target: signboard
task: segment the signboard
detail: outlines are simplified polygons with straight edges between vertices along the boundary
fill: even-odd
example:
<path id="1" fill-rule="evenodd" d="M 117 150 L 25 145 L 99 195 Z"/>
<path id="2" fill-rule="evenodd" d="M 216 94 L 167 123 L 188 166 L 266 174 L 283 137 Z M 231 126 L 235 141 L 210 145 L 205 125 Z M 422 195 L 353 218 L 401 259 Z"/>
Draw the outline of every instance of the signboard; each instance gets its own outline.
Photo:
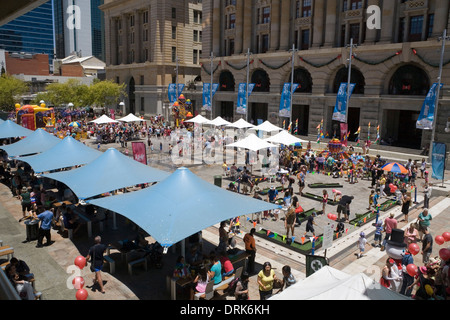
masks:
<path id="1" fill-rule="evenodd" d="M 431 176 L 433 179 L 442 180 L 444 179 L 445 166 L 446 154 L 446 144 L 443 143 L 433 142 L 432 157 L 431 155 L 432 165 L 432 174 Z"/>
<path id="2" fill-rule="evenodd" d="M 331 247 L 332 246 L 334 231 L 336 228 L 337 227 L 336 222 L 333 222 L 324 227 L 323 240 L 322 245 L 322 249 L 327 249 Z"/>
<path id="3" fill-rule="evenodd" d="M 146 165 L 147 165 L 146 147 L 145 146 L 144 142 L 132 142 L 132 148 L 133 156 L 134 160 L 135 160 Z"/>
<path id="4" fill-rule="evenodd" d="M 438 84 L 434 83 L 430 89 L 426 97 L 416 124 L 416 128 L 418 129 L 433 130 L 434 115 L 436 102 L 436 97 Z M 441 83 L 441 88 L 443 86 Z"/>
<path id="5" fill-rule="evenodd" d="M 347 88 L 348 84 L 346 83 L 341 83 L 337 96 L 336 101 L 336 103 L 333 114 L 332 119 L 333 120 L 341 122 L 346 122 L 347 116 L 346 118 L 347 110 Z M 350 84 L 350 98 L 351 96 L 356 85 L 357 84 Z"/>
<path id="6" fill-rule="evenodd" d="M 247 95 L 246 91 L 247 87 L 246 83 L 240 83 L 239 86 L 238 91 L 238 95 L 237 108 L 236 113 L 241 114 L 247 114 Z M 254 83 L 250 83 L 248 86 L 248 96 L 249 98 L 251 94 L 255 85 Z"/>
<path id="7" fill-rule="evenodd" d="M 212 106 L 211 99 L 211 89 L 210 91 L 211 84 L 209 83 L 204 83 L 203 86 L 203 109 L 209 111 L 211 111 Z M 213 89 L 212 94 L 213 98 L 219 86 L 219 84 L 214 83 L 212 87 Z"/>
<path id="8" fill-rule="evenodd" d="M 306 277 L 308 277 L 314 273 L 318 271 L 323 267 L 329 265 L 328 259 L 324 257 L 320 256 L 310 255 L 306 255 Z"/>
<path id="9" fill-rule="evenodd" d="M 290 103 L 291 105 L 291 83 L 285 83 L 283 87 L 283 91 L 282 91 L 279 109 L 279 116 L 282 117 L 286 117 L 290 118 L 291 110 Z M 294 82 L 292 92 L 295 92 L 300 84 L 295 83 Z"/>

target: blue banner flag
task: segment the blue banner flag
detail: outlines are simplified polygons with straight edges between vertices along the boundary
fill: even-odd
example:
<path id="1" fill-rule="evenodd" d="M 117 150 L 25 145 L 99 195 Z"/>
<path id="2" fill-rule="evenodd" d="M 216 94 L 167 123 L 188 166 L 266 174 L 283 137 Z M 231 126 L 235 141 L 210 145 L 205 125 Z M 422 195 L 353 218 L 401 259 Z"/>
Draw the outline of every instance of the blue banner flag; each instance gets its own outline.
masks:
<path id="1" fill-rule="evenodd" d="M 210 83 L 204 83 L 203 86 L 203 109 L 209 111 L 211 111 L 212 106 L 211 101 L 211 93 L 210 89 L 211 85 Z M 213 84 L 212 89 L 213 87 L 212 93 L 213 98 L 219 86 L 219 84 Z"/>
<path id="2" fill-rule="evenodd" d="M 347 106 L 347 90 L 348 84 L 346 83 L 341 83 L 337 96 L 336 101 L 336 103 L 333 114 L 332 119 L 333 120 L 341 122 L 346 122 Z M 356 85 L 357 84 L 350 84 L 350 98 L 351 96 Z"/>
<path id="3" fill-rule="evenodd" d="M 178 84 L 178 97 L 177 95 L 176 88 L 176 84 L 172 83 L 173 84 L 169 84 L 168 91 L 168 95 L 169 101 L 172 105 L 175 101 L 177 101 L 180 94 L 181 96 L 181 94 L 184 89 L 185 85 L 183 84 Z"/>
<path id="4" fill-rule="evenodd" d="M 247 104 L 246 83 L 241 83 L 239 84 L 238 95 L 237 108 L 236 113 L 241 114 L 247 114 Z M 249 98 L 251 94 L 255 85 L 254 83 L 250 83 L 248 86 L 248 96 Z"/>
<path id="5" fill-rule="evenodd" d="M 431 162 L 432 168 L 432 176 L 430 176 L 434 179 L 441 180 L 445 179 L 444 178 L 446 151 L 446 144 L 443 143 L 433 142 L 432 157 L 431 155 L 432 164 Z"/>
<path id="6" fill-rule="evenodd" d="M 419 129 L 432 130 L 434 119 L 435 108 L 436 102 L 436 97 L 438 85 L 437 83 L 434 83 L 430 89 L 426 97 L 423 105 L 418 119 L 416 123 L 416 128 Z M 443 84 L 441 84 L 442 89 Z"/>
<path id="7" fill-rule="evenodd" d="M 283 92 L 282 90 L 281 96 L 279 112 L 279 116 L 282 117 L 290 117 L 291 111 L 291 106 L 290 108 L 291 100 L 291 83 L 285 83 L 283 87 Z M 298 88 L 299 84 L 294 83 L 292 92 L 294 92 Z"/>

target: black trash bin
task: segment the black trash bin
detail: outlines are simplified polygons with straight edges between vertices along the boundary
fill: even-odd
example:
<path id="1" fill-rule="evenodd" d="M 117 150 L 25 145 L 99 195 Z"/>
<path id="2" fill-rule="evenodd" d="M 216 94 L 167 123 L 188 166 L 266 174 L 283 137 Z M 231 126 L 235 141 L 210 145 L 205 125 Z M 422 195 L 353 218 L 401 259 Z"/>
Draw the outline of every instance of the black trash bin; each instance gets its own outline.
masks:
<path id="1" fill-rule="evenodd" d="M 27 239 L 25 240 L 30 241 L 36 240 L 38 239 L 39 225 L 39 220 L 28 220 L 24 222 L 26 226 L 26 231 Z"/>
<path id="2" fill-rule="evenodd" d="M 221 188 L 222 186 L 222 176 L 218 175 L 214 176 L 214 184 L 219 187 Z"/>

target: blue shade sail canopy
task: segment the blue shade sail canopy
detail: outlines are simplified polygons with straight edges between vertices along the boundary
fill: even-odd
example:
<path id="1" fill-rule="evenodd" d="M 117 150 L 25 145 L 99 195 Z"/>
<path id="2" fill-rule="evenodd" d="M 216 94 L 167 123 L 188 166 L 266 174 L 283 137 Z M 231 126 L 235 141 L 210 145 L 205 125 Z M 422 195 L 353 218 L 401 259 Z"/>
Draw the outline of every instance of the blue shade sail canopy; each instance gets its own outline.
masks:
<path id="1" fill-rule="evenodd" d="M 80 165 L 84 165 L 98 158 L 103 153 L 89 147 L 69 136 L 67 136 L 53 147 L 42 153 L 36 155 L 16 158 L 19 160 L 28 163 L 36 173 L 40 173 Z"/>
<path id="2" fill-rule="evenodd" d="M 186 168 L 182 167 L 178 169 L 166 179 L 151 187 L 134 192 L 87 201 L 88 203 L 105 208 L 118 213 L 131 220 L 147 232 L 164 247 L 168 247 L 196 233 L 222 221 L 243 215 L 281 208 L 280 206 L 226 190 L 205 181 L 194 174 Z"/>
<path id="3" fill-rule="evenodd" d="M 10 120 L 6 120 L 0 124 L 0 139 L 10 138 L 17 137 L 22 137 L 31 135 L 34 131 L 33 131 L 21 126 L 14 122 Z"/>
<path id="4" fill-rule="evenodd" d="M 91 162 L 84 166 L 73 170 L 47 174 L 42 176 L 59 181 L 66 185 L 81 199 L 85 199 L 108 192 L 140 184 L 158 182 L 168 177 L 170 173 L 147 166 L 123 154 L 114 148 L 110 148 L 97 158 Z"/>
<path id="5" fill-rule="evenodd" d="M 9 157 L 14 157 L 39 153 L 43 152 L 51 148 L 60 142 L 62 140 L 44 130 L 39 128 L 30 135 L 23 139 L 15 143 L 8 145 L 0 146 L 0 148 L 7 152 Z"/>

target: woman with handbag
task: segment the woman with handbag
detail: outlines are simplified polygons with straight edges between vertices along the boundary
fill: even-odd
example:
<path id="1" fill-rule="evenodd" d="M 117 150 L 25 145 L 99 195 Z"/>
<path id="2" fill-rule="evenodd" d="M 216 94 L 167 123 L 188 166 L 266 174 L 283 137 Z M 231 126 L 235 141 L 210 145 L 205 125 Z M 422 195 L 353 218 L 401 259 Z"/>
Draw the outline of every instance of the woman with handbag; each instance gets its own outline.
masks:
<path id="1" fill-rule="evenodd" d="M 92 259 L 90 268 L 91 272 L 95 272 L 94 285 L 99 284 L 100 292 L 104 294 L 105 292 L 102 279 L 101 272 L 103 268 L 103 255 L 107 248 L 107 246 L 101 243 L 101 236 L 96 236 L 94 240 L 96 244 L 90 248 L 87 256 L 86 257 L 86 261 L 89 261 L 89 259 Z"/>

